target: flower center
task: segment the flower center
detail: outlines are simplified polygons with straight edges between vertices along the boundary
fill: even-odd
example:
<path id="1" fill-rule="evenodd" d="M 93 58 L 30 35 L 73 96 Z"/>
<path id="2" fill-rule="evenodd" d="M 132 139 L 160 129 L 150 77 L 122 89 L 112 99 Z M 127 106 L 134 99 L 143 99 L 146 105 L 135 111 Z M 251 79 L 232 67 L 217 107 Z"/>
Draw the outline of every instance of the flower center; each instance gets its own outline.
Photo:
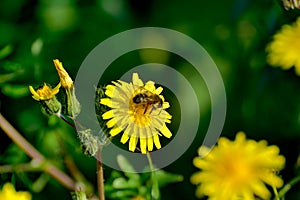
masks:
<path id="1" fill-rule="evenodd" d="M 132 102 L 130 104 L 130 108 L 129 112 L 130 118 L 136 125 L 140 127 L 144 127 L 149 125 L 151 121 L 150 117 L 150 113 L 152 108 L 152 105 L 142 104 L 136 104 Z"/>
<path id="2" fill-rule="evenodd" d="M 223 178 L 229 181 L 233 188 L 234 187 L 239 187 L 244 184 L 249 182 L 248 181 L 252 179 L 253 174 L 251 170 L 254 167 L 250 165 L 252 164 L 248 162 L 246 157 L 245 159 L 245 155 L 241 155 L 241 153 L 235 152 L 231 154 L 224 157 L 220 165 L 219 164 L 219 169 L 217 170 Z"/>

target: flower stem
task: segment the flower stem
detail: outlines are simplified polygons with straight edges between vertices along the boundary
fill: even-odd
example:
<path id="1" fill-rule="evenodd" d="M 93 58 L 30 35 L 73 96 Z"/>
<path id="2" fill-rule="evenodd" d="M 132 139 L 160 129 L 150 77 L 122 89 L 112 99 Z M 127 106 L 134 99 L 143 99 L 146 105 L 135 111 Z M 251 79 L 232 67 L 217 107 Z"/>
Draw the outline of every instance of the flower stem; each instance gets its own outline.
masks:
<path id="1" fill-rule="evenodd" d="M 276 187 L 274 185 L 272 186 L 275 197 L 274 200 L 280 200 L 280 198 Z"/>
<path id="2" fill-rule="evenodd" d="M 285 185 L 279 192 L 279 196 L 280 198 L 284 198 L 285 194 L 296 184 L 299 182 L 300 182 L 300 175 L 298 176 L 297 176 L 291 180 L 286 184 Z"/>
<path id="3" fill-rule="evenodd" d="M 160 199 L 160 193 L 158 183 L 156 176 L 155 171 L 156 170 L 154 166 L 149 152 L 147 152 L 147 157 L 149 164 L 151 172 L 152 185 L 151 192 L 151 198 L 152 200 L 156 200 Z"/>
<path id="4" fill-rule="evenodd" d="M 76 124 L 74 124 L 68 120 L 65 116 L 59 113 L 59 114 L 56 115 L 69 125 L 73 128 L 75 129 L 76 128 L 75 125 Z"/>
<path id="5" fill-rule="evenodd" d="M 104 184 L 103 167 L 101 157 L 101 148 L 99 148 L 97 154 L 97 181 L 99 200 L 105 200 Z"/>
<path id="6" fill-rule="evenodd" d="M 5 118 L 1 113 L 0 116 L 0 128 L 5 132 L 7 136 L 11 138 L 13 142 L 17 145 L 29 156 L 35 161 L 39 163 L 38 164 L 42 163 L 43 164 L 45 163 L 43 170 L 45 172 L 51 176 L 67 188 L 71 190 L 76 190 L 76 185 L 74 181 L 67 175 L 62 171 L 57 168 L 53 165 L 48 162 L 47 161 L 41 153 L 37 150 L 19 133 Z"/>

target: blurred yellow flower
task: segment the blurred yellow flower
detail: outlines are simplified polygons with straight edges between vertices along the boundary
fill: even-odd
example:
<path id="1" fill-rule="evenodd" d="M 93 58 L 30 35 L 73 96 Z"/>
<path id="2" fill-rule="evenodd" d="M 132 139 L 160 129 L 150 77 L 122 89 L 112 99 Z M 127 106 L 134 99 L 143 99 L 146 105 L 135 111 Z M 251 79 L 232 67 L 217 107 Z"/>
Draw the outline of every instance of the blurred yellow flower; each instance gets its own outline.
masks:
<path id="1" fill-rule="evenodd" d="M 282 179 L 276 175 L 276 172 L 284 168 L 285 162 L 285 158 L 279 154 L 279 149 L 276 145 L 268 146 L 266 141 L 261 141 L 257 142 L 253 140 L 247 140 L 245 135 L 243 132 L 239 132 L 236 136 L 235 141 L 231 141 L 226 138 L 220 138 L 217 147 L 216 145 L 205 158 L 197 157 L 193 160 L 194 165 L 201 170 L 191 176 L 191 183 L 199 185 L 196 191 L 196 196 L 201 197 L 205 195 L 209 197 L 210 200 L 236 200 L 240 199 L 251 200 L 255 200 L 257 196 L 262 199 L 270 199 L 271 195 L 265 184 L 278 188 L 283 185 Z M 199 154 L 201 154 L 202 148 L 199 148 Z"/>
<path id="2" fill-rule="evenodd" d="M 267 58 L 267 62 L 271 65 L 276 67 L 280 67 L 285 70 L 289 69 L 294 66 L 295 66 L 295 70 L 297 75 L 300 75 L 300 36 L 299 38 L 300 32 L 300 16 L 295 23 L 291 25 L 284 25 L 279 32 L 274 35 L 273 37 L 273 41 L 269 43 L 266 49 L 268 53 Z"/>
<path id="3" fill-rule="evenodd" d="M 6 183 L 3 187 L 1 191 L 0 192 L 0 200 L 31 200 L 31 194 L 28 192 L 16 192 L 14 186 L 10 183 Z"/>
<path id="4" fill-rule="evenodd" d="M 59 89 L 61 85 L 60 83 L 54 88 L 53 89 L 45 83 L 44 84 L 41 88 L 40 88 L 35 91 L 33 87 L 31 86 L 29 86 L 29 89 L 32 94 L 32 98 L 38 101 L 43 101 L 51 99 L 59 92 Z"/>
<path id="5" fill-rule="evenodd" d="M 54 59 L 53 61 L 57 71 L 60 78 L 60 82 L 63 88 L 70 89 L 74 88 L 73 87 L 73 82 L 71 78 L 68 74 L 64 68 L 62 64 L 58 59 Z"/>
<path id="6" fill-rule="evenodd" d="M 162 135 L 169 139 L 172 135 L 165 123 L 170 123 L 171 115 L 164 110 L 169 107 L 169 103 L 164 101 L 164 97 L 160 94 L 164 88 L 160 87 L 156 88 L 154 81 L 148 81 L 145 85 L 136 72 L 132 77 L 132 83 L 128 83 L 120 80 L 111 82 L 114 84 L 112 85 L 107 85 L 105 89 L 105 94 L 110 98 L 101 98 L 100 103 L 111 108 L 109 111 L 105 112 L 101 117 L 105 120 L 109 120 L 106 124 L 108 128 L 111 128 L 110 135 L 114 136 L 123 131 L 123 134 L 121 138 L 121 143 L 125 144 L 129 139 L 129 150 L 133 152 L 135 151 L 138 141 L 140 142 L 140 150 L 143 154 L 153 150 L 153 142 L 158 150 L 162 147 L 158 137 Z"/>

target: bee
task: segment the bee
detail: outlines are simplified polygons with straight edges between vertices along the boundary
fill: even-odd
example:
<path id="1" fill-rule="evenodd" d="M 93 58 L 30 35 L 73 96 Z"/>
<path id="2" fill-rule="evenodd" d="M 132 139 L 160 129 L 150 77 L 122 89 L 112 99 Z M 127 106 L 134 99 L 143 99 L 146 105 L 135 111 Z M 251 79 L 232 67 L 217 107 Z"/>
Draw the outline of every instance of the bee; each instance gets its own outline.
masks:
<path id="1" fill-rule="evenodd" d="M 161 108 L 163 103 L 163 99 L 158 95 L 148 90 L 142 86 L 138 88 L 136 94 L 133 96 L 132 101 L 136 106 L 142 106 L 144 109 L 144 113 L 142 114 L 146 114 L 146 112 L 150 109 L 149 113 L 150 113 L 155 109 Z"/>

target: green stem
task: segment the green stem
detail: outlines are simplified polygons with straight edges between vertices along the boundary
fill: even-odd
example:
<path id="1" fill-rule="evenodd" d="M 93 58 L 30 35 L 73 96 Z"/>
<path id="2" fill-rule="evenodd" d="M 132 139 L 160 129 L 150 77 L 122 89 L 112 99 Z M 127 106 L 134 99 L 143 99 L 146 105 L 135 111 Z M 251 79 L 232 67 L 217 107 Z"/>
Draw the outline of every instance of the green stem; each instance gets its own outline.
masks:
<path id="1" fill-rule="evenodd" d="M 8 137 L 10 137 L 15 144 L 17 145 L 29 156 L 39 165 L 40 164 L 44 165 L 43 170 L 45 172 L 51 176 L 67 188 L 71 190 L 76 190 L 76 184 L 73 179 L 72 179 L 66 174 L 62 171 L 57 168 L 53 165 L 48 162 L 47 161 L 41 153 L 37 150 L 19 133 L 5 118 L 1 113 L 0 115 L 0 127 Z"/>
<path id="2" fill-rule="evenodd" d="M 279 192 L 279 196 L 280 198 L 284 197 L 287 192 L 296 184 L 299 182 L 300 182 L 300 175 L 298 176 L 297 176 L 291 180 L 286 184 L 285 185 Z"/>
<path id="3" fill-rule="evenodd" d="M 276 187 L 274 186 L 272 186 L 275 197 L 275 200 L 280 200 L 280 198 Z"/>
<path id="4" fill-rule="evenodd" d="M 154 166 L 149 152 L 147 152 L 147 157 L 149 164 L 151 172 L 152 185 L 151 192 L 151 199 L 154 200 L 159 200 L 160 198 L 160 194 L 158 182 L 156 177 L 155 170 L 156 170 Z"/>

